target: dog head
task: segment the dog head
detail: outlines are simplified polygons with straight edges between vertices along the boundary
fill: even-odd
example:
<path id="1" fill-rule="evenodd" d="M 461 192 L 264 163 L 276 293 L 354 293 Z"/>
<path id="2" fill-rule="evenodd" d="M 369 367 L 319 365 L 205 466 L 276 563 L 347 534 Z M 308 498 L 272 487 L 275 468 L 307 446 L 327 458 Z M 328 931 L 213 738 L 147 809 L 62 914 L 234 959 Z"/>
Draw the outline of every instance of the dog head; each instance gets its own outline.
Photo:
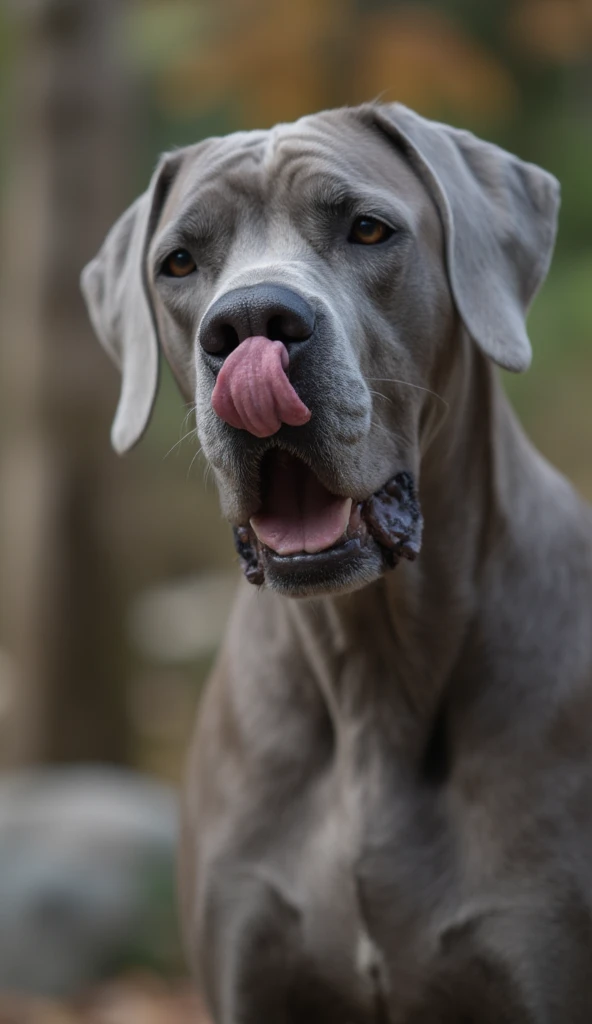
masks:
<path id="1" fill-rule="evenodd" d="M 135 445 L 147 425 L 157 388 L 160 345 L 187 400 L 195 404 L 199 440 L 216 476 L 223 510 L 233 527 L 247 577 L 283 592 L 300 595 L 353 589 L 420 550 L 421 518 L 415 488 L 422 456 L 444 411 L 432 392 L 445 390 L 447 369 L 454 361 L 460 326 L 490 359 L 516 372 L 529 365 L 530 347 L 525 327 L 525 313 L 548 269 L 555 233 L 559 189 L 552 176 L 465 132 L 425 120 L 399 104 L 330 111 L 271 129 L 213 138 L 162 157 L 148 189 L 114 226 L 98 256 L 83 270 L 82 285 L 97 335 L 122 370 L 122 391 L 112 433 L 113 446 L 122 453 Z"/>

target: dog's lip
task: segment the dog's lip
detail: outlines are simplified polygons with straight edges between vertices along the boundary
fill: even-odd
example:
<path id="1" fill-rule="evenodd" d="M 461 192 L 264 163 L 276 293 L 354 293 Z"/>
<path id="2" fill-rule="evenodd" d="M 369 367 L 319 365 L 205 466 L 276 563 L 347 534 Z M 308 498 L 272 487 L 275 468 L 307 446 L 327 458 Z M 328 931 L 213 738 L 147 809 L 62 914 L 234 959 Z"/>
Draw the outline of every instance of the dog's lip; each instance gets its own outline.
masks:
<path id="1" fill-rule="evenodd" d="M 276 574 L 282 576 L 293 576 L 308 572 L 312 569 L 335 569 L 342 563 L 347 562 L 367 548 L 376 544 L 367 532 L 364 536 L 344 537 L 339 543 L 328 549 L 314 553 L 301 552 L 289 555 L 280 555 L 268 548 L 262 547 L 262 554 L 264 565 L 272 565 Z"/>
<path id="2" fill-rule="evenodd" d="M 389 479 L 385 485 L 363 501 L 353 502 L 346 529 L 333 545 L 317 552 L 300 551 L 282 555 L 260 542 L 251 525 L 235 528 L 235 543 L 246 578 L 255 585 L 265 582 L 265 567 L 271 563 L 276 573 L 299 575 L 302 570 L 313 566 L 330 568 L 340 562 L 372 548 L 381 552 L 384 568 L 392 568 L 403 558 L 413 561 L 420 552 L 423 521 L 413 477 L 409 472 L 402 472 Z"/>
<path id="3" fill-rule="evenodd" d="M 245 576 L 249 582 L 259 585 L 265 582 L 265 569 L 272 566 L 276 574 L 284 577 L 297 576 L 313 569 L 325 569 L 330 570 L 371 548 L 381 549 L 370 533 L 361 515 L 362 503 L 356 503 L 352 508 L 350 518 L 345 531 L 333 546 L 314 552 L 300 551 L 282 555 L 261 542 L 252 526 L 235 528 L 235 543 Z"/>

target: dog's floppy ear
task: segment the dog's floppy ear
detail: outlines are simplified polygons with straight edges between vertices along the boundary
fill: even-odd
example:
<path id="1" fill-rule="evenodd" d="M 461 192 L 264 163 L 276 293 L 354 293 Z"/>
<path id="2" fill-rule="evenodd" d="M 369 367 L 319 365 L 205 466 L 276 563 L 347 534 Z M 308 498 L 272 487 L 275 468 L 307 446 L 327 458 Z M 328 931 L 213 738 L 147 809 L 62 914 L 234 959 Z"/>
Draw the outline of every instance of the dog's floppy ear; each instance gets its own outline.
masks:
<path id="1" fill-rule="evenodd" d="M 146 279 L 146 254 L 166 196 L 179 165 L 179 156 L 165 155 L 159 163 L 146 192 L 136 200 L 113 226 L 97 256 L 84 269 L 81 276 L 81 287 L 93 326 L 100 341 L 121 370 L 122 378 L 120 397 L 111 432 L 112 446 L 120 453 L 127 452 L 139 441 L 148 424 L 157 392 L 159 371 L 159 348 L 156 323 Z"/>
<path id="2" fill-rule="evenodd" d="M 373 121 L 398 143 L 424 182 L 439 210 L 445 230 L 448 275 L 457 308 L 470 335 L 490 358 L 507 370 L 522 371 L 528 368 L 531 358 L 531 349 L 525 326 L 526 312 L 548 270 L 554 245 L 559 203 L 559 184 L 552 175 L 467 132 L 427 120 L 400 104 L 373 107 Z"/>

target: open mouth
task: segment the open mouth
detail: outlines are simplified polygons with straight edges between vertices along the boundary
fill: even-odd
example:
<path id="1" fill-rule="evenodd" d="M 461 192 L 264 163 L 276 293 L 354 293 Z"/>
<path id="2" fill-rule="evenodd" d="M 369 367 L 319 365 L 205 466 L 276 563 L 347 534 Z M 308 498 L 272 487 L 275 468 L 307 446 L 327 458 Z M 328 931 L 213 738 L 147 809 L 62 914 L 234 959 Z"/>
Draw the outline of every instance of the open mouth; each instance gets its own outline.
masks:
<path id="1" fill-rule="evenodd" d="M 387 481 L 381 489 L 361 502 L 331 493 L 303 461 L 285 452 L 273 451 L 265 459 L 262 467 L 260 508 L 247 525 L 235 528 L 235 544 L 248 582 L 261 586 L 269 576 L 274 583 L 290 581 L 307 589 L 330 584 L 333 576 L 353 576 L 369 562 L 379 560 L 382 571 L 394 568 L 402 557 L 413 561 L 419 554 L 423 521 L 412 475 L 403 471 Z"/>

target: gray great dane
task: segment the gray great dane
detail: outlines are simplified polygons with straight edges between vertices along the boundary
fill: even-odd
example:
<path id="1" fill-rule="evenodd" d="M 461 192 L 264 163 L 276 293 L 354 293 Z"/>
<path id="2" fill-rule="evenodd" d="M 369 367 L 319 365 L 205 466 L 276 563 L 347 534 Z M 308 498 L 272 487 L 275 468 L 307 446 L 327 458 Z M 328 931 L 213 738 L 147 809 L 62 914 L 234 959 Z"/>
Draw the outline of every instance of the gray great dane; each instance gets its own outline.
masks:
<path id="1" fill-rule="evenodd" d="M 371 105 L 316 114 L 292 124 L 208 140 L 163 156 L 148 189 L 114 226 L 99 254 L 83 272 L 83 288 L 98 337 L 122 369 L 122 390 L 111 439 L 124 452 L 141 438 L 156 395 L 160 346 L 196 416 L 200 442 L 214 473 L 245 573 L 220 655 L 200 710 L 186 786 L 180 901 L 194 968 L 215 1024 L 589 1024 L 592 1020 L 592 515 L 570 485 L 532 448 L 503 395 L 494 364 L 521 372 L 531 361 L 525 314 L 548 269 L 555 237 L 559 185 L 551 175 L 468 133 L 424 119 L 402 105 Z"/>

